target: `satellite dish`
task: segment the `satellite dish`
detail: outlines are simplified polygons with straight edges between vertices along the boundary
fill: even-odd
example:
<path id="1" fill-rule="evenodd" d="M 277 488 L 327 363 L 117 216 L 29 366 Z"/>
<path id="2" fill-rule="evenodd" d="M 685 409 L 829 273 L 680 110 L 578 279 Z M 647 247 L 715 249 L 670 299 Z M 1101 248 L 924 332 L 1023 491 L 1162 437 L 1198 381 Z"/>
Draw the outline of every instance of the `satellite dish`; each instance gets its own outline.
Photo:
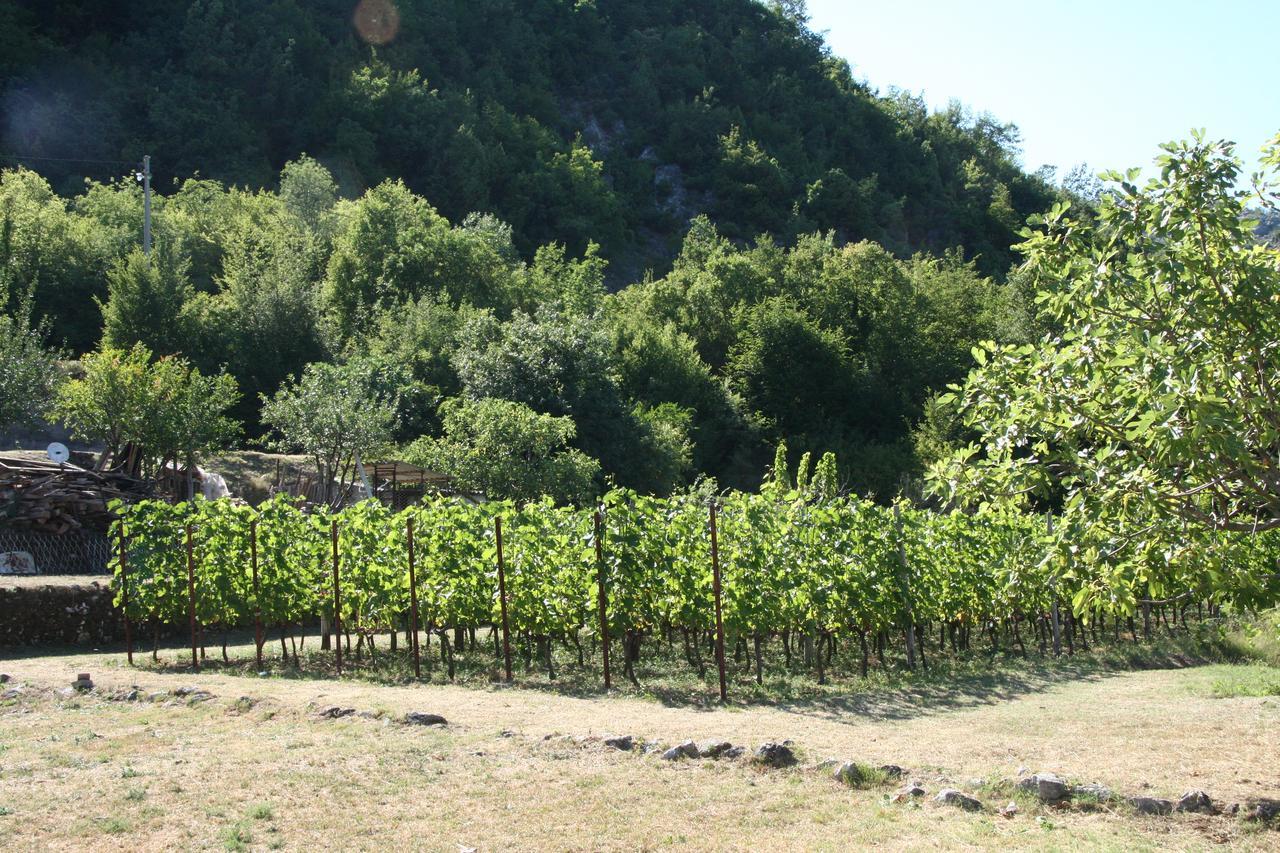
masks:
<path id="1" fill-rule="evenodd" d="M 47 446 L 47 454 L 50 460 L 61 465 L 69 460 L 70 452 L 66 446 L 58 442 L 54 442 Z"/>

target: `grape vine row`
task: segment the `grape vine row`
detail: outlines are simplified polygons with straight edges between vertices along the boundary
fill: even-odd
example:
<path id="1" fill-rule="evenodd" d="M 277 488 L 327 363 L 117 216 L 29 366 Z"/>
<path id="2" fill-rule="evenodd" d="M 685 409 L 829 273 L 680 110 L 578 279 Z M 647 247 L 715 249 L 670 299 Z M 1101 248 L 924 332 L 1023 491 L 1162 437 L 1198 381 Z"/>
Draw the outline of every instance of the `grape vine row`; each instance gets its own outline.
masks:
<path id="1" fill-rule="evenodd" d="M 188 616 L 186 530 L 192 530 L 195 612 L 201 628 L 232 629 L 259 623 L 285 634 L 322 617 L 367 640 L 407 628 L 410 609 L 407 530 L 413 522 L 419 628 L 439 634 L 447 649 L 446 632 L 497 626 L 500 610 L 494 518 L 503 518 L 506 603 L 511 632 L 534 643 L 550 672 L 553 641 L 575 647 L 582 659 L 581 636 L 599 635 L 598 583 L 604 583 L 609 637 L 622 642 L 621 663 L 629 679 L 646 638 L 681 639 L 688 663 L 705 673 L 706 642 L 715 628 L 707 501 L 691 495 L 660 499 L 617 489 L 602 499 L 600 550 L 595 545 L 595 511 L 537 502 L 524 506 L 434 498 L 397 513 L 372 500 L 336 511 L 309 509 L 281 495 L 255 508 L 224 501 L 118 505 L 115 535 L 125 534 L 127 575 L 118 557 L 112 562 L 118 605 L 126 605 L 134 624 L 182 624 Z M 777 637 L 819 669 L 838 639 L 859 644 L 864 675 L 873 649 L 882 659 L 886 643 L 927 631 L 963 650 L 978 636 L 1025 653 L 1028 640 L 1045 644 L 1057 619 L 1065 621 L 1068 641 L 1111 616 L 1115 632 L 1154 604 L 1255 609 L 1280 602 L 1276 535 L 1202 537 L 1156 553 L 1129 554 L 1122 573 L 1113 554 L 1081 550 L 1043 518 L 1000 509 L 971 514 L 882 506 L 856 498 L 815 499 L 811 494 L 770 492 L 717 497 L 724 630 L 735 650 L 746 648 L 761 679 L 761 645 Z M 330 531 L 336 521 L 340 611 L 335 614 Z"/>

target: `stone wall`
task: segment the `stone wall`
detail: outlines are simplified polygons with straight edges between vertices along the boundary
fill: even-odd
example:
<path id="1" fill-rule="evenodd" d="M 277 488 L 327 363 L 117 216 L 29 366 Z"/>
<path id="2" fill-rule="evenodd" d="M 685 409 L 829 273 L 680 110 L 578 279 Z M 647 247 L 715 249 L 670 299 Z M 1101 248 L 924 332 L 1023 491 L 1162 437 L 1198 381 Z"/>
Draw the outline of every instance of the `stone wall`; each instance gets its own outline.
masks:
<path id="1" fill-rule="evenodd" d="M 92 646 L 123 640 L 123 621 L 121 613 L 113 604 L 113 594 L 107 580 L 79 580 L 73 583 L 59 582 L 41 582 L 41 578 L 24 578 L 20 584 L 15 578 L 0 583 L 0 646 Z"/>

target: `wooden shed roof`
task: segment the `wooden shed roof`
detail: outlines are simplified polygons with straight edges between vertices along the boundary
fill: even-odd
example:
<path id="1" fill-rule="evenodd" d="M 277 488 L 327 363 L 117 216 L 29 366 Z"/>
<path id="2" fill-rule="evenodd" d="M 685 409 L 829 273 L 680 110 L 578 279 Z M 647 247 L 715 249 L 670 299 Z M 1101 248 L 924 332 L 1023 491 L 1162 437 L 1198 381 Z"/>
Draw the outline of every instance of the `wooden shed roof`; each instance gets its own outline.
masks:
<path id="1" fill-rule="evenodd" d="M 373 482 L 419 483 L 437 486 L 448 486 L 453 481 L 449 475 L 397 460 L 390 460 L 374 463 L 366 463 L 364 467 L 366 476 Z"/>

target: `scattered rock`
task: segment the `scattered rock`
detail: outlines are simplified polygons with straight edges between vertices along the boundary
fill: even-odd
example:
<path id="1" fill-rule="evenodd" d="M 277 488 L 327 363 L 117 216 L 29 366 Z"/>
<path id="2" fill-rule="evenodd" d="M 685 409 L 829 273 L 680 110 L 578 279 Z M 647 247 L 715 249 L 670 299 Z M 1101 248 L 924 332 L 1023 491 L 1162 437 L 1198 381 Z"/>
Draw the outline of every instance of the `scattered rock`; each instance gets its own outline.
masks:
<path id="1" fill-rule="evenodd" d="M 905 770 L 900 766 L 893 764 L 887 764 L 879 766 L 878 770 L 890 779 L 898 779 L 905 775 Z"/>
<path id="2" fill-rule="evenodd" d="M 157 691 L 155 692 L 148 693 L 146 697 L 147 701 L 152 702 L 158 702 L 169 698 L 169 693 Z"/>
<path id="3" fill-rule="evenodd" d="M 1215 814 L 1217 810 L 1208 794 L 1201 790 L 1192 790 L 1183 794 L 1174 806 L 1173 811 L 1180 812 L 1210 814 Z"/>
<path id="4" fill-rule="evenodd" d="M 357 712 L 356 716 L 362 719 L 371 720 L 376 720 L 380 719 L 382 715 L 381 712 L 367 711 Z"/>
<path id="5" fill-rule="evenodd" d="M 12 679 L 9 675 L 4 673 L 0 673 L 0 684 L 8 683 Z"/>
<path id="6" fill-rule="evenodd" d="M 1272 799 L 1250 799 L 1244 804 L 1243 815 L 1246 820 L 1262 822 L 1269 822 L 1280 817 L 1280 800 Z"/>
<path id="7" fill-rule="evenodd" d="M 346 708 L 338 706 L 328 706 L 320 711 L 316 716 L 326 719 L 337 719 L 350 716 L 355 714 L 355 708 Z"/>
<path id="8" fill-rule="evenodd" d="M 1026 776 L 1030 774 L 1030 769 L 1025 766 L 1021 766 L 1017 769 L 1016 774 L 1018 777 L 1022 777 Z"/>
<path id="9" fill-rule="evenodd" d="M 603 741 L 604 745 L 620 751 L 631 751 L 634 747 L 634 738 L 630 735 L 622 736 L 606 736 Z"/>
<path id="10" fill-rule="evenodd" d="M 22 687 L 14 687 L 6 690 L 2 693 L 0 693 L 0 699 L 9 700 L 19 698 L 23 693 Z"/>
<path id="11" fill-rule="evenodd" d="M 80 673 L 72 683 L 71 687 L 78 691 L 88 691 L 93 689 L 94 685 L 89 673 Z"/>
<path id="12" fill-rule="evenodd" d="M 856 786 L 865 781 L 865 775 L 861 769 L 855 762 L 847 761 L 840 765 L 834 772 L 833 777 L 836 781 L 849 786 Z"/>
<path id="13" fill-rule="evenodd" d="M 1004 808 L 999 811 L 999 814 L 1006 819 L 1010 819 L 1017 815 L 1019 811 L 1018 806 L 1016 802 L 1010 801 Z"/>
<path id="14" fill-rule="evenodd" d="M 798 762 L 789 744 L 789 740 L 782 743 L 766 742 L 756 750 L 755 757 L 758 762 L 768 767 L 781 768 L 792 766 Z"/>
<path id="15" fill-rule="evenodd" d="M 975 798 L 955 789 L 944 789 L 934 798 L 934 802 L 957 807 L 969 811 L 981 811 L 983 807 L 981 802 Z"/>
<path id="16" fill-rule="evenodd" d="M 514 731 L 507 729 L 503 729 L 499 734 L 500 737 L 505 738 L 512 738 L 516 736 L 516 734 Z M 544 740 L 549 739 L 550 735 L 544 737 Z"/>
<path id="17" fill-rule="evenodd" d="M 447 724 L 446 720 L 443 716 L 436 714 L 421 712 L 408 712 L 404 718 L 404 723 L 408 725 L 435 726 L 443 726 Z"/>
<path id="18" fill-rule="evenodd" d="M 1017 783 L 1018 790 L 1035 794 L 1042 803 L 1058 803 L 1071 797 L 1071 789 L 1067 783 L 1052 773 L 1038 773 L 1023 779 Z"/>
<path id="19" fill-rule="evenodd" d="M 742 746 L 733 746 L 721 754 L 721 758 L 731 760 L 735 760 L 740 758 L 746 754 L 746 748 Z"/>
<path id="20" fill-rule="evenodd" d="M 172 696 L 188 700 L 186 704 L 193 705 L 198 704 L 215 698 L 215 695 L 208 691 L 198 687 L 192 686 L 180 687 L 172 691 Z"/>
<path id="21" fill-rule="evenodd" d="M 1142 796 L 1128 798 L 1128 802 L 1139 814 L 1150 815 L 1169 815 L 1173 810 L 1174 804 L 1170 800 Z"/>
<path id="22" fill-rule="evenodd" d="M 925 789 L 914 783 L 905 786 L 897 791 L 891 799 L 894 803 L 901 803 L 916 798 L 922 797 L 926 795 Z"/>
<path id="23" fill-rule="evenodd" d="M 1087 784 L 1074 787 L 1073 792 L 1074 797 L 1079 798 L 1091 799 L 1101 803 L 1110 802 L 1114 797 L 1113 792 L 1108 788 L 1099 784 Z"/>
<path id="24" fill-rule="evenodd" d="M 698 748 L 694 741 L 690 740 L 664 751 L 662 755 L 662 759 L 670 761 L 674 761 L 683 758 L 697 758 L 699 754 Z"/>
<path id="25" fill-rule="evenodd" d="M 721 757 L 727 752 L 733 748 L 732 744 L 726 741 L 713 741 L 699 747 L 699 757 L 716 759 Z"/>
<path id="26" fill-rule="evenodd" d="M 663 752 L 665 749 L 665 745 L 659 741 L 646 741 L 641 748 L 641 753 L 644 755 L 648 755 L 655 752 Z"/>
<path id="27" fill-rule="evenodd" d="M 817 772 L 824 772 L 831 771 L 843 764 L 843 760 L 835 758 L 828 758 L 818 763 L 814 768 Z"/>

